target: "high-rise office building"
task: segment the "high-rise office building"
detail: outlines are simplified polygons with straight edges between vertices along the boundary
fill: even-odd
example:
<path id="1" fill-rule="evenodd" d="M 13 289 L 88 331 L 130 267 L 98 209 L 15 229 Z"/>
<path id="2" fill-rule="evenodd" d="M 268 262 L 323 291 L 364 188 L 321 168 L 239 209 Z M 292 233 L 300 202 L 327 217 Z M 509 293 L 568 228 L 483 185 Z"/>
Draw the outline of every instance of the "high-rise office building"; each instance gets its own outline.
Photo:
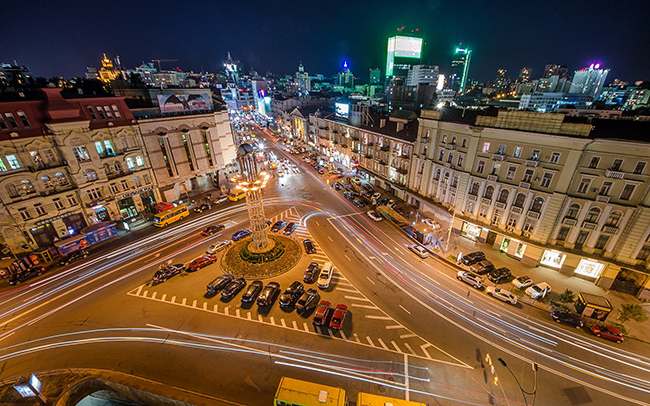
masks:
<path id="1" fill-rule="evenodd" d="M 302 93 L 307 93 L 311 90 L 311 86 L 310 79 L 308 73 L 304 71 L 304 67 L 301 61 L 298 68 L 298 72 L 296 72 L 295 77 L 296 87 L 296 91 Z"/>
<path id="2" fill-rule="evenodd" d="M 520 71 L 519 75 L 516 82 L 519 84 L 520 83 L 525 83 L 529 82 L 531 74 L 532 69 L 525 67 L 523 67 Z"/>
<path id="3" fill-rule="evenodd" d="M 351 72 L 348 65 L 347 61 L 344 61 L 343 68 L 341 72 L 337 76 L 337 81 L 338 85 L 347 88 L 354 88 L 354 76 Z"/>
<path id="4" fill-rule="evenodd" d="M 610 69 L 600 69 L 600 64 L 591 64 L 590 67 L 575 71 L 574 77 L 570 89 L 570 93 L 579 94 L 585 94 L 595 98 L 599 95 L 603 87 Z"/>
<path id="5" fill-rule="evenodd" d="M 388 82 L 395 77 L 405 80 L 412 64 L 419 62 L 421 57 L 423 40 L 419 37 L 403 35 L 397 35 L 388 39 L 387 61 L 386 70 L 386 78 Z"/>
<path id="6" fill-rule="evenodd" d="M 507 71 L 506 69 L 497 69 L 497 74 L 495 78 L 493 83 L 493 87 L 497 89 L 503 89 L 506 87 L 507 83 L 507 79 L 506 75 Z"/>
<path id="7" fill-rule="evenodd" d="M 452 62 L 451 76 L 449 78 L 449 82 L 450 88 L 461 94 L 465 92 L 466 88 L 468 74 L 472 51 L 467 48 L 461 48 L 456 48 Z"/>
<path id="8" fill-rule="evenodd" d="M 420 84 L 429 84 L 434 85 L 438 83 L 439 68 L 438 66 L 426 65 L 414 65 L 408 73 L 406 83 L 407 86 L 416 86 Z"/>
<path id="9" fill-rule="evenodd" d="M 380 84 L 381 82 L 381 72 L 379 68 L 371 68 L 370 71 L 370 79 L 369 84 L 372 85 Z"/>
<path id="10" fill-rule="evenodd" d="M 568 69 L 566 65 L 550 64 L 546 64 L 544 71 L 543 78 L 549 78 L 552 76 L 557 76 L 561 79 L 568 77 Z"/>

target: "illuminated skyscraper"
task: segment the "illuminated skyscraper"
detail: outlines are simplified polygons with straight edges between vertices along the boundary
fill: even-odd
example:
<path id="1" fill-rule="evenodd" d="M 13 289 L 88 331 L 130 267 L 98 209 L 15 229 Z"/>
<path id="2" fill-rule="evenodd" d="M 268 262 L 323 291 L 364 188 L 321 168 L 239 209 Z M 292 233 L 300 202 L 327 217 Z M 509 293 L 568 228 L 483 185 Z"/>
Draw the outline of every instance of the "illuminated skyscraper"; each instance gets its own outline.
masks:
<path id="1" fill-rule="evenodd" d="M 387 82 L 396 77 L 406 80 L 408 72 L 411 68 L 412 64 L 420 62 L 423 42 L 422 38 L 413 36 L 397 35 L 388 39 L 386 74 Z"/>
<path id="2" fill-rule="evenodd" d="M 450 87 L 458 93 L 464 93 L 466 89 L 467 79 L 472 51 L 467 48 L 463 48 L 457 47 L 452 62 L 452 73 L 449 79 Z"/>
<path id="3" fill-rule="evenodd" d="M 518 76 L 517 83 L 525 83 L 529 82 L 532 69 L 528 68 L 525 67 L 520 70 L 519 78 Z"/>
<path id="4" fill-rule="evenodd" d="M 577 94 L 585 94 L 595 98 L 599 95 L 603 87 L 609 71 L 609 69 L 600 69 L 600 64 L 591 64 L 589 68 L 584 68 L 575 72 L 574 78 L 571 84 L 569 92 Z"/>
<path id="5" fill-rule="evenodd" d="M 308 73 L 304 71 L 304 67 L 301 61 L 299 67 L 295 75 L 295 79 L 297 87 L 296 91 L 306 94 L 311 90 L 311 86 L 310 79 Z"/>
<path id="6" fill-rule="evenodd" d="M 345 88 L 354 88 L 354 76 L 350 70 L 347 61 L 344 61 L 343 69 L 337 76 L 338 85 L 339 85 Z"/>
<path id="7" fill-rule="evenodd" d="M 507 70 L 505 69 L 497 69 L 497 74 L 494 80 L 493 87 L 497 89 L 504 89 L 507 85 L 508 80 L 506 76 Z"/>

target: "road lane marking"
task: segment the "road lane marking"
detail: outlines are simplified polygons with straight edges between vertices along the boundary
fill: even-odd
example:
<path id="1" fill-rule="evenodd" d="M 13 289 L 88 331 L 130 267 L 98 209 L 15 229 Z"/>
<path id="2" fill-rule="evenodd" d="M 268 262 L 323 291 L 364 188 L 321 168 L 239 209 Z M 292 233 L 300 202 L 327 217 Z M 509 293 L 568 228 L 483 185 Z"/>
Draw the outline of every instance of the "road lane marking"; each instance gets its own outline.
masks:
<path id="1" fill-rule="evenodd" d="M 374 310 L 378 309 L 378 307 L 374 306 L 358 304 L 354 303 L 353 303 L 349 306 L 353 307 L 369 309 L 373 309 Z"/>
<path id="2" fill-rule="evenodd" d="M 378 341 L 382 347 L 386 350 L 389 350 L 388 346 L 387 346 L 381 338 L 378 338 Z"/>
<path id="3" fill-rule="evenodd" d="M 181 304 L 182 306 L 186 306 L 187 298 L 183 298 Z"/>
<path id="4" fill-rule="evenodd" d="M 353 336 L 355 340 L 357 343 L 361 343 L 357 333 L 353 333 Z"/>
<path id="5" fill-rule="evenodd" d="M 458 293 L 453 290 L 450 290 L 451 293 L 454 294 L 464 300 L 472 304 L 474 303 L 468 299 L 467 295 L 462 295 Z"/>
<path id="6" fill-rule="evenodd" d="M 395 349 L 398 353 L 403 353 L 402 351 L 395 341 L 392 340 L 391 343 Z"/>
<path id="7" fill-rule="evenodd" d="M 343 340 L 347 341 L 347 338 L 344 332 L 342 331 L 344 330 L 339 330 L 339 332 Z"/>
<path id="8" fill-rule="evenodd" d="M 401 305 L 399 305 L 400 308 L 410 315 L 412 313 L 409 311 Z"/>
<path id="9" fill-rule="evenodd" d="M 140 295 L 142 288 L 143 290 L 144 285 L 141 285 L 137 290 L 136 294 L 134 295 L 138 296 Z"/>
<path id="10" fill-rule="evenodd" d="M 438 285 L 440 285 L 440 282 L 434 279 L 430 276 L 424 272 L 421 272 L 422 275 L 431 281 L 437 284 Z"/>
<path id="11" fill-rule="evenodd" d="M 218 304 L 215 304 L 213 308 L 213 312 L 216 313 L 218 313 Z"/>
<path id="12" fill-rule="evenodd" d="M 417 335 L 415 334 L 405 334 L 398 336 L 401 338 L 399 339 L 404 339 L 408 338 L 417 337 Z"/>
<path id="13" fill-rule="evenodd" d="M 176 296 L 172 296 L 171 301 L 171 303 L 175 303 L 176 299 Z"/>
<path id="14" fill-rule="evenodd" d="M 310 331 L 308 326 L 307 323 L 303 322 L 304 331 L 308 332 Z"/>
<path id="15" fill-rule="evenodd" d="M 252 316 L 250 312 L 247 312 L 247 320 L 252 320 Z"/>
<path id="16" fill-rule="evenodd" d="M 203 302 L 203 310 L 207 311 L 208 304 L 207 302 Z"/>
<path id="17" fill-rule="evenodd" d="M 298 328 L 297 324 L 295 320 L 292 320 L 292 322 L 293 328 L 297 330 Z"/>
<path id="18" fill-rule="evenodd" d="M 224 307 L 224 313 L 225 315 L 229 315 L 230 314 L 229 311 L 229 307 L 225 306 L 227 307 Z"/>
<path id="19" fill-rule="evenodd" d="M 356 293 L 359 291 L 355 289 L 338 288 L 337 289 L 337 290 L 342 291 Z"/>
<path id="20" fill-rule="evenodd" d="M 386 316 L 379 316 L 369 315 L 365 315 L 365 318 L 371 319 L 382 320 L 394 320 L 390 317 Z"/>
<path id="21" fill-rule="evenodd" d="M 347 295 L 346 294 L 345 299 L 352 300 L 354 300 L 370 302 L 370 300 L 364 297 L 351 296 Z"/>
<path id="22" fill-rule="evenodd" d="M 332 239 L 328 234 L 327 238 L 332 242 L 334 241 Z"/>
<path id="23" fill-rule="evenodd" d="M 405 328 L 404 326 L 397 324 L 398 325 L 393 325 L 385 326 L 385 328 L 389 330 L 396 329 L 400 329 Z"/>
<path id="24" fill-rule="evenodd" d="M 163 295 L 161 299 L 161 301 L 166 301 L 166 297 L 167 295 L 166 293 L 164 294 Z"/>
<path id="25" fill-rule="evenodd" d="M 369 277 L 365 277 L 374 285 L 377 284 Z"/>
<path id="26" fill-rule="evenodd" d="M 148 293 L 148 290 L 145 290 L 142 296 L 145 297 L 147 297 Z"/>
<path id="27" fill-rule="evenodd" d="M 426 348 L 433 345 L 429 343 L 427 343 L 420 346 L 420 347 L 423 352 L 427 358 L 431 359 L 431 357 Z"/>
<path id="28" fill-rule="evenodd" d="M 375 347 L 376 347 L 372 340 L 369 336 L 366 336 L 366 338 L 370 346 Z"/>
<path id="29" fill-rule="evenodd" d="M 408 401 L 410 400 L 410 395 L 409 390 L 410 386 L 409 379 L 408 356 L 409 355 L 405 354 L 404 353 L 404 366 L 405 386 L 405 400 Z"/>
<path id="30" fill-rule="evenodd" d="M 263 323 L 263 319 L 262 315 L 258 314 L 258 321 L 262 323 Z"/>
<path id="31" fill-rule="evenodd" d="M 238 318 L 240 317 L 240 310 L 241 309 L 237 308 L 235 313 Z"/>
<path id="32" fill-rule="evenodd" d="M 348 260 L 349 261 L 351 262 L 351 260 L 345 253 L 344 255 Z"/>
<path id="33" fill-rule="evenodd" d="M 154 299 L 155 300 L 157 296 L 157 293 L 159 292 L 153 292 L 152 297 L 151 295 L 151 299 Z"/>
<path id="34" fill-rule="evenodd" d="M 410 345 L 406 342 L 404 344 L 412 355 L 417 356 L 416 354 Z"/>
<path id="35" fill-rule="evenodd" d="M 273 316 L 271 316 L 270 319 L 270 323 L 273 325 L 275 325 L 275 320 Z"/>
<path id="36" fill-rule="evenodd" d="M 197 307 L 197 300 L 193 300 L 192 307 L 195 308 Z"/>
<path id="37" fill-rule="evenodd" d="M 282 327 L 286 327 L 285 319 L 283 318 L 280 319 L 281 325 Z"/>

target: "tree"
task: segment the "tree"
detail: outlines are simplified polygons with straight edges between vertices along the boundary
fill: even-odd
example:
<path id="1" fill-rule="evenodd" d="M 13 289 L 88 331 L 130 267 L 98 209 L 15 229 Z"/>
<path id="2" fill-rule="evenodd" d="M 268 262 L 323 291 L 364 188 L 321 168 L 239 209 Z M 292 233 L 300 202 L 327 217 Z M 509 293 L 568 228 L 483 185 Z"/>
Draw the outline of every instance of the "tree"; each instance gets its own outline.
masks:
<path id="1" fill-rule="evenodd" d="M 564 292 L 559 295 L 559 300 L 564 303 L 571 303 L 575 301 L 575 297 L 574 292 L 570 289 L 567 288 Z"/>
<path id="2" fill-rule="evenodd" d="M 622 324 L 630 320 L 634 320 L 638 323 L 644 322 L 648 320 L 648 316 L 645 312 L 642 306 L 638 304 L 628 304 L 630 303 L 621 305 L 621 309 L 618 310 L 618 319 Z"/>

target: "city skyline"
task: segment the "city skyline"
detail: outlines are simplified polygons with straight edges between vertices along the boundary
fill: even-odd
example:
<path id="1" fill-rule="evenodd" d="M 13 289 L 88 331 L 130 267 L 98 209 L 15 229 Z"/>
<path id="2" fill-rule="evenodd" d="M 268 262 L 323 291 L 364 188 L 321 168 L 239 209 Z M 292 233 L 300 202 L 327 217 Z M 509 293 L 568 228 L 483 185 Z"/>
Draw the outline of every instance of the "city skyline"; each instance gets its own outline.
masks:
<path id="1" fill-rule="evenodd" d="M 611 71 L 610 80 L 617 78 L 630 82 L 647 79 L 647 33 L 638 34 L 637 29 L 650 6 L 636 1 L 633 14 L 626 16 L 626 24 L 602 24 L 594 31 L 594 21 L 602 17 L 605 2 L 592 3 L 587 13 L 579 5 L 567 4 L 562 11 L 540 15 L 533 5 L 505 2 L 499 8 L 469 0 L 460 5 L 431 0 L 425 3 L 407 3 L 395 10 L 387 1 L 361 10 L 362 21 L 354 13 L 323 13 L 320 6 L 304 5 L 298 10 L 265 7 L 252 2 L 247 10 L 265 10 L 257 14 L 210 4 L 202 7 L 201 11 L 175 8 L 173 15 L 185 22 L 180 29 L 170 23 L 172 2 L 161 2 L 154 8 L 146 4 L 122 4 L 108 10 L 84 3 L 70 3 L 67 9 L 55 8 L 50 3 L 28 2 L 19 11 L 30 10 L 30 18 L 7 22 L 0 61 L 28 66 L 35 76 L 82 76 L 87 65 L 98 67 L 103 53 L 111 57 L 119 55 L 124 66 L 133 67 L 155 59 L 177 59 L 178 62 L 163 64 L 166 69 L 178 67 L 185 71 L 220 71 L 228 52 L 243 62 L 246 70 L 253 68 L 260 73 L 293 74 L 301 60 L 307 72 L 335 76 L 344 60 L 348 60 L 352 73 L 366 81 L 370 67 L 385 70 L 387 38 L 396 34 L 398 27 L 417 28 L 424 39 L 422 63 L 441 66 L 441 73 L 449 74 L 454 50 L 461 43 L 473 50 L 469 78 L 481 81 L 491 80 L 498 68 L 517 73 L 524 66 L 532 68 L 532 78 L 540 77 L 546 63 L 568 64 L 570 73 L 598 62 Z M 113 29 L 97 30 L 97 19 L 112 22 Z M 143 17 L 161 24 L 141 24 Z M 576 22 L 573 17 L 579 9 L 582 18 Z M 326 36 L 320 27 L 328 27 Z M 47 31 L 37 29 L 44 26 L 50 27 Z M 5 9 L 11 14 L 13 4 Z M 549 34 L 550 26 L 557 32 Z"/>

